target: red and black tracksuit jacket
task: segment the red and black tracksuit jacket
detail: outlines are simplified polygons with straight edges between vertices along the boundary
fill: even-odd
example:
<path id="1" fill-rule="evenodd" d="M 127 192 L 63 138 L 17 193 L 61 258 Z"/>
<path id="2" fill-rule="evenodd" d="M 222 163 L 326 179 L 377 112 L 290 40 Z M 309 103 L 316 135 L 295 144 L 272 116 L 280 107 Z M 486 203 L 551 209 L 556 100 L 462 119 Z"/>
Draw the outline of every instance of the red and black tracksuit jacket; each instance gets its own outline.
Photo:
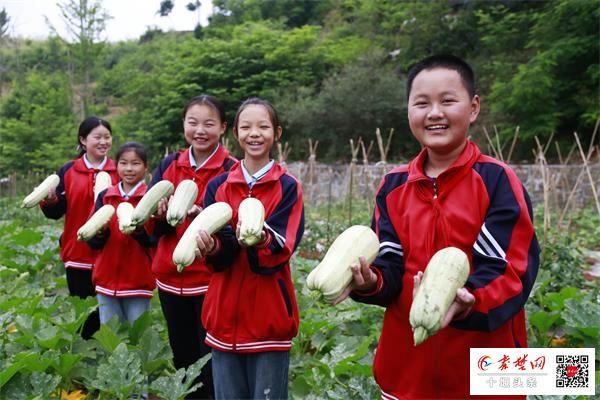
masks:
<path id="1" fill-rule="evenodd" d="M 540 250 L 534 233 L 531 204 L 523 186 L 513 171 L 503 163 L 482 154 L 474 143 L 468 142 L 463 152 L 450 168 L 434 179 L 427 177 L 422 169 L 426 156 L 426 149 L 408 165 L 396 168 L 385 176 L 377 193 L 373 227 L 380 239 L 380 251 L 372 267 L 378 275 L 377 289 L 369 294 L 351 293 L 354 300 L 386 307 L 382 331 L 374 361 L 374 375 L 384 399 L 451 398 L 469 398 L 469 349 L 480 347 L 527 347 L 524 306 L 537 274 Z M 470 257 L 471 270 L 466 286 L 475 297 L 475 304 L 466 318 L 456 321 L 415 348 L 408 314 L 412 303 L 413 278 L 419 271 L 423 271 L 436 251 L 449 246 L 460 248 Z"/>
<path id="2" fill-rule="evenodd" d="M 140 297 L 151 298 L 155 287 L 155 280 L 151 270 L 152 259 L 149 248 L 157 246 L 154 238 L 148 235 L 145 228 L 140 229 L 129 235 L 124 234 L 119 230 L 116 212 L 109 222 L 107 228 L 100 234 L 88 241 L 89 246 L 100 251 L 96 259 L 92 274 L 92 279 L 96 293 L 114 297 Z M 129 202 L 135 207 L 146 192 L 147 184 L 141 184 L 127 200 L 121 193 L 117 184 L 100 193 L 96 202 L 95 211 L 107 204 L 111 205 L 116 209 L 121 202 Z M 144 226 L 150 227 L 151 221 Z"/>
<path id="3" fill-rule="evenodd" d="M 94 196 L 93 189 L 96 175 L 100 170 L 87 167 L 82 157 L 67 163 L 61 167 L 58 173 L 60 182 L 56 189 L 56 193 L 58 197 L 58 202 L 50 204 L 44 201 L 40 205 L 45 216 L 52 219 L 58 219 L 65 215 L 64 230 L 60 238 L 60 256 L 66 268 L 91 270 L 98 252 L 91 249 L 85 242 L 77 241 L 76 232 L 86 222 L 93 212 L 94 208 Z M 118 180 L 115 161 L 108 159 L 102 170 L 110 174 L 114 185 Z"/>
<path id="4" fill-rule="evenodd" d="M 207 256 L 206 260 L 214 270 L 203 308 L 202 321 L 207 331 L 206 342 L 209 346 L 222 351 L 245 353 L 273 351 L 290 351 L 292 338 L 297 335 L 299 320 L 298 309 L 291 277 L 289 260 L 299 243 L 304 230 L 304 215 L 301 185 L 277 163 L 250 189 L 242 173 L 241 164 L 237 163 L 228 174 L 223 174 L 210 182 L 206 192 L 204 205 L 207 206 L 215 202 L 226 202 L 233 208 L 233 216 L 230 225 L 219 232 L 220 250 L 215 256 Z M 254 247 L 241 248 L 234 234 L 238 219 L 237 211 L 241 201 L 248 197 L 254 197 L 261 201 L 265 208 L 265 225 L 268 240 L 258 248 Z"/>
<path id="5" fill-rule="evenodd" d="M 162 291 L 181 296 L 197 296 L 205 293 L 211 278 L 211 272 L 201 260 L 197 260 L 180 273 L 176 269 L 172 259 L 173 252 L 179 240 L 191 222 L 187 217 L 182 224 L 173 229 L 165 220 L 156 220 L 154 235 L 159 241 L 152 265 L 152 271 L 156 279 L 156 285 Z M 172 154 L 163 159 L 153 174 L 149 188 L 161 180 L 168 180 L 176 187 L 182 180 L 189 179 L 195 181 L 198 187 L 198 197 L 196 201 L 196 205 L 202 205 L 205 190 L 208 183 L 211 179 L 228 170 L 236 161 L 223 146 L 219 145 L 218 149 L 202 167 L 196 170 L 191 167 L 189 156 L 189 148 Z"/>

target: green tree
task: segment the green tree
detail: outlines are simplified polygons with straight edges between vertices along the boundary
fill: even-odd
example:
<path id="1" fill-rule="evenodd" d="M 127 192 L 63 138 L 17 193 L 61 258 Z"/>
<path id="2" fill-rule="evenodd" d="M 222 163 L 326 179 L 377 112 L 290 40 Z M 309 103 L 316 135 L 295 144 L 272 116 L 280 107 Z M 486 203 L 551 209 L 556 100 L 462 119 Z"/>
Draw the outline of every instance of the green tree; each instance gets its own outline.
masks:
<path id="1" fill-rule="evenodd" d="M 162 1 L 161 1 L 159 10 L 157 12 L 161 17 L 165 17 L 169 15 L 171 12 L 174 6 L 174 2 L 170 0 L 164 0 Z"/>
<path id="2" fill-rule="evenodd" d="M 318 1 L 310 0 L 213 0 L 214 13 L 210 19 L 211 24 L 217 25 L 226 24 L 237 25 L 246 22 L 254 22 L 262 20 L 282 20 L 286 26 L 290 28 L 300 27 L 308 24 L 313 25 L 320 25 L 329 11 L 334 8 L 335 2 L 332 0 L 322 0 Z"/>
<path id="3" fill-rule="evenodd" d="M 0 40 L 7 36 L 9 27 L 10 18 L 6 12 L 5 8 L 4 7 L 0 12 Z"/>
<path id="4" fill-rule="evenodd" d="M 113 92 L 115 100 L 130 107 L 127 113 L 116 118 L 117 127 L 150 146 L 154 157 L 161 156 L 167 146 L 171 148 L 183 146 L 181 131 L 181 109 L 188 99 L 202 92 L 213 94 L 224 101 L 230 118 L 241 101 L 250 96 L 257 95 L 265 97 L 275 102 L 281 93 L 293 92 L 300 87 L 317 87 L 327 74 L 338 69 L 349 60 L 355 58 L 372 45 L 366 40 L 355 36 L 341 41 L 323 40 L 321 28 L 314 26 L 308 26 L 287 30 L 278 23 L 262 21 L 233 27 L 228 38 L 208 37 L 202 40 L 200 45 L 191 36 L 165 35 L 143 45 L 139 50 L 123 56 L 103 78 L 100 87 L 103 92 Z M 155 57 L 159 51 L 162 57 Z"/>
<path id="5" fill-rule="evenodd" d="M 600 76 L 600 48 L 598 44 L 600 28 L 600 9 L 597 2 L 577 0 L 561 0 L 542 4 L 543 8 L 530 12 L 509 13 L 504 9 L 497 11 L 493 18 L 485 20 L 484 28 L 495 24 L 495 19 L 500 26 L 511 27 L 509 37 L 517 37 L 515 30 L 529 25 L 529 29 L 520 31 L 520 39 L 507 41 L 501 52 L 507 54 L 507 46 L 521 45 L 523 51 L 517 55 L 519 62 L 513 64 L 499 63 L 492 70 L 498 74 L 491 87 L 490 99 L 493 117 L 508 136 L 516 125 L 520 125 L 522 137 L 533 144 L 533 136 L 538 136 L 543 141 L 555 132 L 557 138 L 566 144 L 572 142 L 572 133 L 575 129 L 586 138 L 590 137 L 595 122 L 600 116 L 599 98 Z M 483 39 L 488 43 L 498 42 L 498 36 L 502 33 L 493 31 Z"/>
<path id="6" fill-rule="evenodd" d="M 74 127 L 76 123 L 71 112 L 71 101 L 67 75 L 55 73 L 51 75 L 31 72 L 26 77 L 22 83 L 17 82 L 11 93 L 0 101 L 0 169 L 2 175 L 10 171 L 55 170 L 67 160 L 76 154 L 76 135 Z"/>
<path id="7" fill-rule="evenodd" d="M 306 157 L 306 142 L 308 137 L 319 141 L 319 158 L 329 160 L 350 159 L 349 139 L 357 140 L 360 136 L 366 144 L 375 139 L 375 129 L 380 128 L 384 134 L 394 127 L 396 133 L 389 157 L 393 159 L 405 158 L 418 148 L 417 142 L 411 138 L 407 124 L 404 80 L 395 74 L 391 66 L 384 63 L 385 57 L 376 53 L 365 56 L 356 62 L 346 65 L 341 71 L 326 78 L 318 94 L 307 89 L 291 97 L 283 97 L 280 101 L 286 125 L 284 139 L 292 143 L 292 147 L 301 150 L 297 156 Z M 378 156 L 376 148 L 370 159 L 378 162 Z"/>
<path id="8" fill-rule="evenodd" d="M 101 50 L 103 40 L 102 35 L 106 28 L 106 22 L 110 17 L 97 0 L 64 0 L 60 3 L 57 3 L 64 23 L 68 33 L 64 40 L 70 44 L 74 61 L 76 76 L 74 90 L 75 94 L 74 99 L 79 97 L 81 106 L 79 112 L 81 120 L 89 113 L 90 104 L 92 75 L 96 67 L 97 60 Z"/>

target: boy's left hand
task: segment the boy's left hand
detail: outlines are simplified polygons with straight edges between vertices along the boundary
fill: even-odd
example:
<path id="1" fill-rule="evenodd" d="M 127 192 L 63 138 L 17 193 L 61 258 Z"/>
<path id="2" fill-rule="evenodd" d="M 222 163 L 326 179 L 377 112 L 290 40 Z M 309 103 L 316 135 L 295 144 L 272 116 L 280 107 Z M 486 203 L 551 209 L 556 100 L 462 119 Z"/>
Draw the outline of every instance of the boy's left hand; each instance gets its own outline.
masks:
<path id="1" fill-rule="evenodd" d="M 475 302 L 475 297 L 464 287 L 458 289 L 454 300 L 444 318 L 442 322 L 441 329 L 442 329 L 449 325 L 452 320 L 465 318 Z M 414 285 L 413 288 L 413 298 L 414 298 L 421 281 L 423 274 L 420 270 L 413 278 Z"/>

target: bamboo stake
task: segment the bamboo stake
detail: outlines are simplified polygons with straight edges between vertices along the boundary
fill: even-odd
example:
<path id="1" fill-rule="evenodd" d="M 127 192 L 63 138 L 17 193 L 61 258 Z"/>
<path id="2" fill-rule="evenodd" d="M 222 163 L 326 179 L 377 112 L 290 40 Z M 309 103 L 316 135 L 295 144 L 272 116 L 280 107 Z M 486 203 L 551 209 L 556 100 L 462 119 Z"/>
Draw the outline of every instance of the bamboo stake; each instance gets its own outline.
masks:
<path id="1" fill-rule="evenodd" d="M 564 165 L 564 160 L 563 160 L 561 152 L 560 147 L 558 144 L 558 142 L 555 142 L 555 146 L 557 153 L 559 161 L 559 163 L 562 165 Z"/>
<path id="2" fill-rule="evenodd" d="M 576 144 L 573 144 L 570 149 L 569 153 L 568 153 L 566 158 L 565 160 L 565 164 L 568 164 L 571 158 L 574 153 L 574 151 L 576 148 Z"/>
<path id="3" fill-rule="evenodd" d="M 494 125 L 495 136 L 497 144 L 498 153 L 500 161 L 504 162 L 504 159 L 502 151 L 503 150 L 503 146 L 500 145 L 499 133 L 497 129 L 496 125 Z"/>
<path id="4" fill-rule="evenodd" d="M 538 154 L 537 159 L 540 165 L 542 177 L 543 199 L 544 215 L 543 220 L 544 222 L 543 226 L 544 238 L 546 238 L 547 234 L 550 224 L 550 218 L 548 186 L 548 179 L 547 175 L 546 166 L 547 165 L 544 153 L 543 148 L 536 135 L 534 138 L 536 142 L 538 150 Z"/>
<path id="5" fill-rule="evenodd" d="M 592 192 L 599 216 L 600 216 L 600 202 L 598 198 L 598 194 L 597 194 L 594 180 L 591 174 L 591 171 L 588 164 L 588 158 L 586 158 L 578 136 L 576 132 L 574 132 L 575 139 L 581 156 L 583 160 L 584 166 L 589 179 Z"/>
<path id="6" fill-rule="evenodd" d="M 582 169 L 579 174 L 573 187 L 570 192 L 565 205 L 561 214 L 559 221 L 559 226 L 563 221 L 565 216 L 569 208 L 571 201 L 573 198 L 578 187 L 582 180 L 585 173 L 585 169 Z M 597 133 L 600 119 L 596 123 L 590 144 L 588 148 L 588 153 L 586 159 L 590 161 L 595 148 L 593 146 L 594 140 Z M 571 157 L 576 146 L 576 144 L 574 144 L 571 149 L 567 158 L 566 162 L 568 162 Z"/>
<path id="7" fill-rule="evenodd" d="M 385 149 L 385 154 L 386 160 L 387 162 L 387 156 L 388 156 L 391 144 L 392 137 L 394 132 L 394 128 L 391 128 L 389 133 L 388 138 Z"/>
<path id="8" fill-rule="evenodd" d="M 365 183 L 367 194 L 367 207 L 370 215 L 372 211 L 372 203 L 371 201 L 372 197 L 370 181 L 371 181 L 371 177 L 370 170 L 368 165 L 369 163 L 368 158 L 374 142 L 371 140 L 367 151 L 363 141 L 360 142 L 361 147 L 363 156 L 363 179 Z"/>
<path id="9" fill-rule="evenodd" d="M 497 150 L 496 149 L 494 144 L 490 137 L 486 128 L 484 126 L 483 128 L 484 134 L 488 142 L 489 146 L 497 159 L 501 159 L 501 158 Z"/>
<path id="10" fill-rule="evenodd" d="M 357 155 L 360 148 L 360 143 L 362 142 L 362 138 L 360 137 L 355 147 L 353 139 L 350 139 L 351 152 L 352 156 L 349 173 L 349 179 L 348 202 L 348 220 L 349 226 L 353 225 L 352 224 L 352 204 L 354 176 L 354 170 L 357 160 Z"/>
<path id="11" fill-rule="evenodd" d="M 380 162 L 385 164 L 386 162 L 386 156 L 385 149 L 383 143 L 383 141 L 380 130 L 379 128 L 376 128 L 375 135 L 376 133 L 376 138 L 378 146 L 380 153 Z"/>
<path id="12" fill-rule="evenodd" d="M 510 162 L 513 152 L 514 148 L 516 144 L 517 138 L 519 134 L 520 128 L 521 127 L 517 126 L 513 135 L 513 138 L 509 152 L 506 162 L 506 164 L 510 164 Z"/>
<path id="13" fill-rule="evenodd" d="M 555 134 L 556 133 L 552 132 L 544 147 L 544 155 L 546 155 L 552 141 Z"/>
<path id="14" fill-rule="evenodd" d="M 285 165 L 286 164 L 286 160 L 289 155 L 291 148 L 288 142 L 286 142 L 282 147 L 282 143 L 279 141 L 277 142 L 278 160 L 281 165 Z"/>
<path id="15" fill-rule="evenodd" d="M 310 138 L 308 139 L 309 149 L 309 180 L 310 186 L 309 197 L 311 200 L 314 193 L 314 180 L 316 164 L 316 152 L 318 145 L 319 141 L 317 140 L 313 145 L 312 139 Z"/>
<path id="16" fill-rule="evenodd" d="M 380 153 L 380 163 L 385 164 L 387 163 L 387 156 L 389 152 L 393 135 L 395 129 L 391 128 L 385 146 L 384 146 L 382 137 L 380 129 L 376 127 L 375 136 L 376 134 L 377 143 Z"/>

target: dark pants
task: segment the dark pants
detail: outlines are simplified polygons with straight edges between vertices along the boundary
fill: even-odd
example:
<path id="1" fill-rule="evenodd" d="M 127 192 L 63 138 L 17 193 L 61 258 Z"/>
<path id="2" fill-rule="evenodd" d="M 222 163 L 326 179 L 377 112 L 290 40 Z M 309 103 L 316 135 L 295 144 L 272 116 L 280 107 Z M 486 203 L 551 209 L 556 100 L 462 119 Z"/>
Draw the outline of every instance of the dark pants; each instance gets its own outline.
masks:
<path id="1" fill-rule="evenodd" d="M 211 348 L 204 343 L 206 332 L 201 322 L 201 315 L 204 295 L 196 296 L 179 296 L 159 290 L 158 292 L 162 310 L 167 324 L 170 345 L 174 356 L 173 362 L 176 369 L 187 368 L 205 355 L 211 353 Z M 210 399 L 214 398 L 211 361 L 209 360 L 205 365 L 197 382 L 202 382 L 202 387 L 187 396 L 186 399 Z"/>
<path id="2" fill-rule="evenodd" d="M 224 352 L 213 349 L 213 370 L 216 399 L 252 399 L 279 400 L 288 398 L 288 386 L 289 352 L 278 352 L 274 351 L 257 353 L 234 353 Z"/>
<path id="3" fill-rule="evenodd" d="M 66 277 L 69 293 L 72 296 L 76 296 L 83 299 L 89 297 L 95 297 L 96 295 L 92 281 L 92 270 L 87 270 L 70 268 L 66 268 Z M 95 332 L 100 328 L 99 310 L 97 309 L 88 316 L 82 327 L 81 332 L 82 339 L 90 339 Z"/>

